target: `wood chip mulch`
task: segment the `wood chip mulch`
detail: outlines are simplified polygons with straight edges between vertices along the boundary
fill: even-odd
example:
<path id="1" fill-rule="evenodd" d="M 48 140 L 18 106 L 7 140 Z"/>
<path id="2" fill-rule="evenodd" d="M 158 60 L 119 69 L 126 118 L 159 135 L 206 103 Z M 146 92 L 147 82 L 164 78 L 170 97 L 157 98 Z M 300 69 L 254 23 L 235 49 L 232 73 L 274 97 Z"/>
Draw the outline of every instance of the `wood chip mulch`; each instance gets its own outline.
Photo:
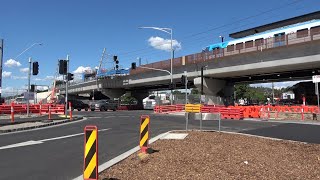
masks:
<path id="1" fill-rule="evenodd" d="M 190 134 L 183 140 L 158 140 L 149 147 L 159 151 L 149 155 L 142 160 L 138 157 L 138 153 L 133 154 L 123 161 L 102 172 L 98 178 L 102 180 L 116 180 L 120 179 L 129 180 L 177 179 L 197 179 L 201 180 L 222 179 L 266 179 L 270 180 L 277 179 L 320 179 L 320 144 L 310 144 L 287 141 L 284 140 L 278 141 L 268 139 L 232 134 L 212 132 L 187 132 Z"/>

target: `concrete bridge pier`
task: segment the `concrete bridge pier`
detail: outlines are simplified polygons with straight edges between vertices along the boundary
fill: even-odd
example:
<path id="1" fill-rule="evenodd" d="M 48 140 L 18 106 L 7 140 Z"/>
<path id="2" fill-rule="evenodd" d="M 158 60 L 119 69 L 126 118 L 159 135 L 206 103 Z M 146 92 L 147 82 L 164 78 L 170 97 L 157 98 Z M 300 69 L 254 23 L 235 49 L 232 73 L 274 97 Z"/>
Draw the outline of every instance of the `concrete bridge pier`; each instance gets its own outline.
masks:
<path id="1" fill-rule="evenodd" d="M 143 99 L 149 96 L 149 91 L 145 90 L 134 90 L 136 91 L 131 91 L 131 96 L 135 98 L 136 99 L 138 104 L 137 104 L 139 108 L 143 108 Z"/>
<path id="2" fill-rule="evenodd" d="M 106 96 L 110 98 L 110 99 L 119 98 L 124 94 L 126 93 L 126 90 L 124 89 L 120 89 L 121 88 L 117 89 L 101 89 L 101 93 Z"/>
<path id="3" fill-rule="evenodd" d="M 211 98 L 213 98 L 218 96 L 223 98 L 223 101 L 225 105 L 229 105 L 233 104 L 233 100 L 234 84 L 232 83 L 228 83 L 227 81 L 218 79 L 214 79 L 205 77 L 203 79 L 203 92 L 204 94 L 209 96 L 209 99 L 208 104 L 214 104 L 215 100 Z M 198 77 L 194 79 L 194 84 L 201 92 L 201 77 Z"/>

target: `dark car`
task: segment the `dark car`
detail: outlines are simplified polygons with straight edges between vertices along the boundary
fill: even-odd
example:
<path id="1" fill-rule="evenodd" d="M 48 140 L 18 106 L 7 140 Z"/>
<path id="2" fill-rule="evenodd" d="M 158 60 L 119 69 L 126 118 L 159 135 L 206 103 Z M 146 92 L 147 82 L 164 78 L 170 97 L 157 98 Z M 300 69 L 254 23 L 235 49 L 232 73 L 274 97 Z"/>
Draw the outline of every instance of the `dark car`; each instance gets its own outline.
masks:
<path id="1" fill-rule="evenodd" d="M 88 104 L 84 103 L 80 100 L 69 100 L 67 101 L 72 103 L 71 104 L 71 110 L 73 111 L 74 109 L 78 109 L 76 110 L 81 111 L 83 108 L 85 111 L 89 111 L 87 110 L 91 108 L 90 107 Z M 69 107 L 69 103 L 68 104 L 68 109 Z"/>

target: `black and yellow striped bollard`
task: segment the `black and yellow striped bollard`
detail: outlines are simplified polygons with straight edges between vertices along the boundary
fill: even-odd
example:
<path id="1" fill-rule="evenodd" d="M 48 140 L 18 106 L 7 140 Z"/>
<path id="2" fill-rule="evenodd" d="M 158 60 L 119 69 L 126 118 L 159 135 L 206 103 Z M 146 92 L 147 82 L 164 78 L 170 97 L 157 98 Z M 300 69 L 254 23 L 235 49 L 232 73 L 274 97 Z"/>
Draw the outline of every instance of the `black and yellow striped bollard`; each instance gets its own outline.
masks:
<path id="1" fill-rule="evenodd" d="M 98 178 L 98 130 L 96 126 L 86 126 L 84 129 L 84 169 L 83 176 L 84 180 L 97 180 Z"/>
<path id="2" fill-rule="evenodd" d="M 141 152 L 146 153 L 146 152 L 148 148 L 150 132 L 149 130 L 150 128 L 150 117 L 146 115 L 142 115 L 144 116 L 141 116 L 140 125 L 140 144 Z"/>

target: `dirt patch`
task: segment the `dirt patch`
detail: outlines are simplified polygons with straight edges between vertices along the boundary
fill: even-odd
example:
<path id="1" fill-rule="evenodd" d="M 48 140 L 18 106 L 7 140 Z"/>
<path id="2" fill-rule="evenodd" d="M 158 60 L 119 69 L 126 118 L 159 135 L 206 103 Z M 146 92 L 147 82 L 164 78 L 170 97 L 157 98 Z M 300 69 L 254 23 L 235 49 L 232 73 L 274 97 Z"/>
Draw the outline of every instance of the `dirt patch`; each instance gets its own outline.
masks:
<path id="1" fill-rule="evenodd" d="M 123 161 L 104 171 L 100 174 L 99 179 L 103 180 L 112 179 L 132 179 L 136 180 L 141 179 L 199 179 L 203 180 L 210 179 L 303 179 L 320 179 L 320 145 L 316 144 L 310 144 L 285 141 L 278 141 L 240 135 L 212 132 L 189 132 L 189 135 L 183 140 L 159 140 L 150 146 L 159 151 L 149 155 L 142 160 L 138 157 L 138 153 L 133 154 Z"/>

